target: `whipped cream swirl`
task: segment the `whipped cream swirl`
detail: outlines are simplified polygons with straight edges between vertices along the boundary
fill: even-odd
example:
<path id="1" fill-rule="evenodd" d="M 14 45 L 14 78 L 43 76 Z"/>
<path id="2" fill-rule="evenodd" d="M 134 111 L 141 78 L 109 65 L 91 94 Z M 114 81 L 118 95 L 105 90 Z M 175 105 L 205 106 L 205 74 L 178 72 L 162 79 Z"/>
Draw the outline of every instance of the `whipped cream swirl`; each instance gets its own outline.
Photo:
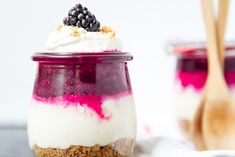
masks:
<path id="1" fill-rule="evenodd" d="M 70 26 L 60 25 L 55 31 L 50 34 L 47 43 L 47 50 L 50 52 L 100 52 L 117 51 L 121 51 L 122 47 L 121 41 L 115 36 L 115 32 L 111 31 L 105 32 L 99 31 L 101 32 L 88 32 L 84 29 Z"/>

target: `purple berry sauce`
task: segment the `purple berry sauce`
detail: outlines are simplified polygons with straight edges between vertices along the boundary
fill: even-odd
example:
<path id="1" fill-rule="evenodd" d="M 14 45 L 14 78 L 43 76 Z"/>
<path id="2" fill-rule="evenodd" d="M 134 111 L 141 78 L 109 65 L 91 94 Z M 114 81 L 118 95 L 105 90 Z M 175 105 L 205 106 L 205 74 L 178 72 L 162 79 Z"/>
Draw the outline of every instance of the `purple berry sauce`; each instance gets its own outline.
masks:
<path id="1" fill-rule="evenodd" d="M 132 92 L 127 65 L 127 61 L 131 61 L 133 57 L 127 53 L 120 53 L 116 52 L 114 53 L 108 52 L 110 53 L 85 53 L 63 54 L 39 53 L 34 55 L 32 58 L 39 63 L 38 70 L 35 81 L 33 93 L 33 97 L 35 100 L 43 102 L 49 104 L 56 105 L 60 102 L 67 105 L 77 105 L 78 103 L 81 105 L 85 105 L 95 111 L 100 118 L 105 118 L 101 106 L 103 101 L 105 97 L 111 97 L 116 98 L 123 93 L 127 94 L 131 94 Z"/>
<path id="2" fill-rule="evenodd" d="M 204 87 L 207 77 L 207 60 L 205 56 L 195 57 L 189 57 L 185 56 L 187 57 L 182 57 L 177 60 L 176 77 L 176 79 L 180 81 L 183 88 L 187 88 L 189 86 L 193 86 L 196 90 L 200 91 Z M 225 61 L 224 72 L 225 78 L 227 83 L 230 87 L 234 85 L 235 85 L 235 57 L 226 57 Z"/>

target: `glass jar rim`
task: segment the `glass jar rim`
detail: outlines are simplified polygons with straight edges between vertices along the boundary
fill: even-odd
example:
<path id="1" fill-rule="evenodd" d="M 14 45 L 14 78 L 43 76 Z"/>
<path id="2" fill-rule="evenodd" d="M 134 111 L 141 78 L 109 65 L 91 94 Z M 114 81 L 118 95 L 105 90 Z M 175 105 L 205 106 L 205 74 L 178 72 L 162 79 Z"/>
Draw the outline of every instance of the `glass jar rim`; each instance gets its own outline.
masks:
<path id="1" fill-rule="evenodd" d="M 114 51 L 110 52 L 68 52 L 39 52 L 35 53 L 32 57 L 32 60 L 38 62 L 50 62 L 54 63 L 69 62 L 69 63 L 74 62 L 96 62 L 115 61 L 130 61 L 134 58 L 133 57 L 130 53 L 126 52 L 113 52 Z"/>
<path id="2" fill-rule="evenodd" d="M 166 51 L 170 54 L 172 54 L 176 56 L 177 57 L 202 57 L 202 58 L 206 57 L 206 53 L 207 51 L 206 46 L 206 42 L 169 42 L 166 47 Z M 225 57 L 235 57 L 235 41 L 228 41 L 230 42 L 226 42 L 226 45 L 225 52 L 226 50 Z"/>

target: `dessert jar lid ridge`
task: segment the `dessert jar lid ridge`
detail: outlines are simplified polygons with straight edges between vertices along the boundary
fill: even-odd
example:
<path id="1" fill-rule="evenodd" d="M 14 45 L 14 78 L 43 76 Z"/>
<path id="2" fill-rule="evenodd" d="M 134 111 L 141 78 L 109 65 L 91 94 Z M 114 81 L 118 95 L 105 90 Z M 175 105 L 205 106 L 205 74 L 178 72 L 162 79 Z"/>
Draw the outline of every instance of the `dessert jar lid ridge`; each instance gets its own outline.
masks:
<path id="1" fill-rule="evenodd" d="M 105 52 L 99 53 L 93 52 L 95 53 L 81 53 L 77 52 L 69 53 L 55 53 L 41 52 L 37 52 L 32 56 L 32 60 L 37 62 L 52 63 L 74 63 L 93 62 L 121 62 L 130 61 L 134 58 L 133 57 L 130 53 L 126 52 Z"/>

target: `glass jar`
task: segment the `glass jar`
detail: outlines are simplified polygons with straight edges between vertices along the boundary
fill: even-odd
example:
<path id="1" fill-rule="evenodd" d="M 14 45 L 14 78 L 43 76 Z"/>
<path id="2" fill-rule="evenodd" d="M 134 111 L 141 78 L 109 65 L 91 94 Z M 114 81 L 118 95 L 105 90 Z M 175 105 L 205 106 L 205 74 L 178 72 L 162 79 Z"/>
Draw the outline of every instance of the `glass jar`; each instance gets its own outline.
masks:
<path id="1" fill-rule="evenodd" d="M 173 44 L 170 51 L 174 53 L 177 57 L 176 66 L 175 78 L 174 89 L 174 101 L 175 112 L 180 126 L 183 131 L 188 134 L 190 130 L 190 126 L 192 121 L 199 106 L 201 99 L 202 93 L 207 77 L 208 70 L 207 69 L 207 61 L 205 43 L 188 43 L 184 44 Z M 232 96 L 235 98 L 235 48 L 233 42 L 227 44 L 226 52 L 225 57 L 224 76 L 226 80 L 228 86 L 231 91 Z"/>
<path id="2" fill-rule="evenodd" d="M 36 157 L 47 157 L 51 156 L 56 157 L 109 157 L 130 157 L 132 153 L 136 134 L 136 116 L 131 85 L 128 72 L 127 61 L 131 61 L 133 57 L 127 53 L 110 52 L 108 53 L 76 53 L 72 54 L 38 53 L 33 56 L 33 61 L 38 62 L 38 68 L 34 86 L 32 102 L 30 107 L 28 121 L 28 134 L 30 146 Z"/>

